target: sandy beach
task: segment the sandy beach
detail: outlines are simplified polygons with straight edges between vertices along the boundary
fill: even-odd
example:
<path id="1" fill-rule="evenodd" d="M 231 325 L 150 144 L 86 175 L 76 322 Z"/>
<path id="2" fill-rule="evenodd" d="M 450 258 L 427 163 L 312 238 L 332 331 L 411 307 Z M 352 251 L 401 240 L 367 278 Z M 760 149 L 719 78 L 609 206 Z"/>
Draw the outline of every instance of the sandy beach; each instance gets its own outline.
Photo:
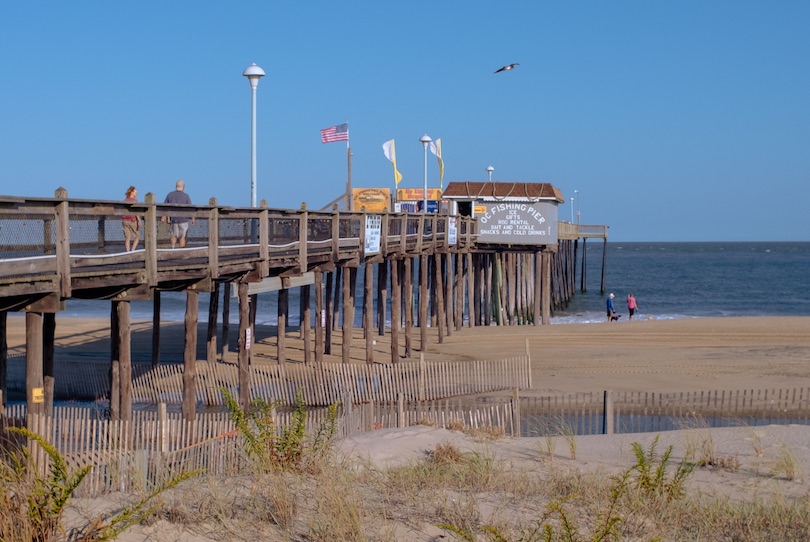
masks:
<path id="1" fill-rule="evenodd" d="M 680 391 L 796 387 L 810 386 L 810 317 L 734 317 L 667 320 L 646 320 L 593 324 L 462 328 L 438 344 L 436 330 L 431 328 L 424 354 L 427 360 L 494 360 L 524 355 L 528 347 L 533 369 L 533 389 L 526 394 L 570 393 L 610 390 L 625 391 Z M 56 363 L 107 363 L 109 359 L 109 322 L 105 319 L 61 318 L 57 317 Z M 161 363 L 181 363 L 183 358 L 183 322 L 168 322 L 161 325 Z M 255 363 L 276 363 L 277 340 L 275 327 L 257 327 L 253 357 Z M 151 360 L 151 322 L 134 322 L 132 330 L 132 355 L 134 363 Z M 17 315 L 9 317 L 8 334 L 9 357 L 24 356 L 25 320 Z M 297 330 L 288 330 L 284 346 L 289 363 L 303 362 L 303 343 Z M 390 363 L 390 333 L 379 337 L 375 331 L 374 361 L 380 363 Z M 364 363 L 365 340 L 361 329 L 354 329 L 352 363 Z M 325 363 L 341 363 L 341 332 L 337 329 L 333 334 L 332 354 L 325 356 Z M 198 359 L 205 356 L 206 326 L 201 324 L 198 331 Z M 415 329 L 413 335 L 413 360 L 419 357 L 419 330 Z M 237 327 L 231 326 L 230 355 L 235 357 Z M 404 332 L 399 339 L 404 346 Z"/>
<path id="2" fill-rule="evenodd" d="M 453 360 L 498 359 L 526 354 L 527 343 L 532 362 L 534 389 L 520 391 L 525 394 L 551 394 L 611 390 L 644 391 L 683 391 L 810 387 L 810 317 L 757 317 L 639 321 L 596 324 L 566 324 L 536 327 L 465 328 L 437 344 L 435 330 L 430 330 L 430 343 L 425 350 L 425 358 Z M 574 454 L 569 441 L 557 436 L 552 446 L 546 438 L 503 438 L 485 443 L 461 432 L 426 426 L 416 426 L 405 429 L 390 429 L 351 436 L 337 443 L 338 456 L 350 466 L 379 469 L 412 464 L 422 460 L 440 444 L 450 444 L 470 454 L 486 450 L 507 468 L 542 477 L 557 473 L 579 473 L 614 474 L 633 465 L 632 442 L 650 447 L 656 433 L 576 437 Z M 715 498 L 756 502 L 772 500 L 792 502 L 808 498 L 810 488 L 805 480 L 810 471 L 810 426 L 766 426 L 672 431 L 660 434 L 659 452 L 673 445 L 673 463 L 711 445 L 712 454 L 734 468 L 698 468 L 691 477 L 687 491 Z M 109 333 L 105 319 L 57 319 L 57 360 L 62 363 L 104 363 L 109 353 Z M 221 536 L 163 522 L 136 527 L 119 539 L 131 542 L 150 540 L 217 540 Z M 449 540 L 449 535 L 427 522 L 389 518 L 389 526 L 399 533 L 393 540 Z M 162 326 L 162 359 L 169 362 L 182 360 L 182 323 L 170 323 Z M 254 356 L 258 363 L 275 363 L 276 339 L 272 328 L 259 328 Z M 148 361 L 151 344 L 151 323 L 138 321 L 133 327 L 133 358 Z M 23 354 L 24 319 L 13 317 L 9 319 L 9 355 Z M 303 344 L 296 329 L 287 333 L 286 348 L 291 363 L 301 362 Z M 389 335 L 376 338 L 375 361 L 386 362 L 390 359 Z M 361 363 L 365 345 L 361 330 L 355 330 L 353 362 Z M 340 362 L 339 331 L 327 362 Z M 497 512 L 481 502 L 479 513 L 485 521 Z M 204 356 L 205 331 L 200 327 L 198 352 Z M 79 511 L 97 506 L 99 502 L 77 502 Z M 414 356 L 419 356 L 418 333 L 414 334 Z M 786 465 L 796 469 L 789 476 Z"/>

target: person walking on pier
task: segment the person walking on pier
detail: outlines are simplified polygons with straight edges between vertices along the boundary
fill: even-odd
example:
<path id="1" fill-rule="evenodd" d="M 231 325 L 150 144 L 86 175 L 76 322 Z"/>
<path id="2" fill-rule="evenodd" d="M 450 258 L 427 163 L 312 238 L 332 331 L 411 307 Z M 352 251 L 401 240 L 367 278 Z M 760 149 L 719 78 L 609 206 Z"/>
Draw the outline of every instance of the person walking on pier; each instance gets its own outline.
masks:
<path id="1" fill-rule="evenodd" d="M 618 319 L 618 316 L 615 315 L 615 311 L 613 299 L 615 297 L 613 293 L 610 293 L 606 301 L 606 307 L 607 321 L 610 322 Z"/>
<path id="2" fill-rule="evenodd" d="M 142 222 L 141 217 L 137 215 L 125 215 L 121 217 L 124 236 L 125 238 L 125 249 L 127 252 L 136 250 L 139 243 L 141 226 Z M 125 193 L 125 202 L 137 202 L 137 190 L 134 186 L 130 186 Z"/>
<path id="3" fill-rule="evenodd" d="M 179 216 L 169 218 L 171 235 L 170 240 L 172 248 L 176 248 L 179 242 L 180 248 L 184 248 L 186 244 L 186 238 L 189 225 L 189 220 L 193 225 L 196 219 Z M 183 180 L 178 180 L 174 191 L 170 192 L 165 199 L 163 203 L 192 205 L 192 202 L 188 194 L 184 192 L 185 185 Z M 166 222 L 165 215 L 160 221 Z"/>
<path id="4" fill-rule="evenodd" d="M 632 293 L 629 293 L 627 297 L 627 304 L 629 316 L 629 320 L 633 320 L 634 313 L 638 310 L 638 308 L 636 300 Z"/>

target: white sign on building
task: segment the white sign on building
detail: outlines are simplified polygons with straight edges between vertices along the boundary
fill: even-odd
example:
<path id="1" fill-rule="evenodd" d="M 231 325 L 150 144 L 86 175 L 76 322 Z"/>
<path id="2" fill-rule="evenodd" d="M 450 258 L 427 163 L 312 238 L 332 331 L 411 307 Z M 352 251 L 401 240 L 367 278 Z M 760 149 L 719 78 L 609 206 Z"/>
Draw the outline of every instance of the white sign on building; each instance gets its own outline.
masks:
<path id="1" fill-rule="evenodd" d="M 540 245 L 538 244 L 555 244 L 557 240 L 557 206 L 554 202 L 542 201 L 532 203 L 526 202 L 481 202 L 476 205 L 485 205 L 486 210 L 483 214 L 476 213 L 479 223 L 477 242 L 488 243 Z"/>

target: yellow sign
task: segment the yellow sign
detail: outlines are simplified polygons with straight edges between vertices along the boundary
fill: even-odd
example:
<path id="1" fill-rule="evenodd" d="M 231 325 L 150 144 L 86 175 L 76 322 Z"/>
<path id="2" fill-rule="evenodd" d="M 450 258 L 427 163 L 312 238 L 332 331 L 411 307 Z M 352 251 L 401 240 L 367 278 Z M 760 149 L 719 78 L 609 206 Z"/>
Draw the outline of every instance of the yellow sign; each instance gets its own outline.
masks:
<path id="1" fill-rule="evenodd" d="M 487 213 L 487 207 L 484 205 L 475 205 L 474 208 L 474 216 L 476 216 L 483 215 Z"/>
<path id="2" fill-rule="evenodd" d="M 353 205 L 352 209 L 355 211 L 377 212 L 390 211 L 390 189 L 386 188 L 353 188 Z"/>
<path id="3" fill-rule="evenodd" d="M 425 199 L 425 193 L 424 188 L 401 188 L 397 190 L 397 201 L 421 201 Z M 441 200 L 442 196 L 442 190 L 434 188 L 427 188 L 427 200 L 432 201 Z"/>
<path id="4" fill-rule="evenodd" d="M 44 403 L 45 399 L 44 394 L 44 388 L 32 388 L 32 403 Z"/>

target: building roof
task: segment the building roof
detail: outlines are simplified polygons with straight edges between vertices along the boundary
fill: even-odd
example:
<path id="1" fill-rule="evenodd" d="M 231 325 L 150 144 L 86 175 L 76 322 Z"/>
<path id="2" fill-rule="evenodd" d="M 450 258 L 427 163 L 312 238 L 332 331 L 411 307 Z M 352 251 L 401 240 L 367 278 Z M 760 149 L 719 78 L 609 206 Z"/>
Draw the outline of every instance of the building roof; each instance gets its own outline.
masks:
<path id="1" fill-rule="evenodd" d="M 548 183 L 506 182 L 483 182 L 457 181 L 449 183 L 443 193 L 443 198 L 454 199 L 489 200 L 501 200 L 507 198 L 512 201 L 523 200 L 554 199 L 559 203 L 566 203 L 559 189 Z"/>

